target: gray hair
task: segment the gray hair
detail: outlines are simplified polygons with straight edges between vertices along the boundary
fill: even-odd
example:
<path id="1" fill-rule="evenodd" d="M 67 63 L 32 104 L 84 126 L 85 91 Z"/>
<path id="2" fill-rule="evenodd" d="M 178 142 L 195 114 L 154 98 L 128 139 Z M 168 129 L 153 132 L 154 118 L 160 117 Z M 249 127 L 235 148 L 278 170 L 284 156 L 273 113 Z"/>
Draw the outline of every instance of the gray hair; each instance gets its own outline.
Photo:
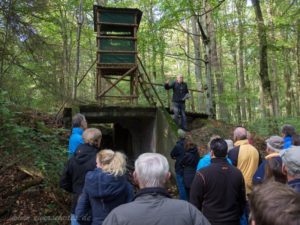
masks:
<path id="1" fill-rule="evenodd" d="M 87 143 L 92 145 L 99 140 L 101 140 L 102 136 L 102 134 L 100 130 L 96 128 L 89 128 L 87 129 L 83 132 L 82 137 L 84 141 L 84 143 Z"/>
<path id="2" fill-rule="evenodd" d="M 72 126 L 73 128 L 77 127 L 81 127 L 82 121 L 86 121 L 86 119 L 84 115 L 79 113 L 77 113 L 72 119 Z"/>
<path id="3" fill-rule="evenodd" d="M 164 187 L 166 180 L 167 175 L 169 172 L 169 165 L 167 160 L 166 157 L 160 154 L 156 153 L 145 153 L 141 155 L 140 155 L 136 161 L 135 162 L 135 168 L 136 178 L 137 178 L 140 185 L 140 186 L 145 187 Z"/>
<path id="4" fill-rule="evenodd" d="M 228 150 L 227 148 L 228 151 L 232 149 L 233 147 L 234 149 L 234 145 L 232 140 L 230 139 L 225 139 L 226 144 L 227 142 Z"/>
<path id="5" fill-rule="evenodd" d="M 183 139 L 184 138 L 186 137 L 186 132 L 184 130 L 180 129 L 178 129 L 177 134 L 178 132 L 178 137 Z"/>
<path id="6" fill-rule="evenodd" d="M 300 178 L 300 146 L 291 146 L 291 147 L 285 150 L 280 151 L 280 155 L 282 159 L 283 164 L 286 166 L 288 175 L 291 175 L 289 176 Z"/>
<path id="7" fill-rule="evenodd" d="M 244 140 L 247 139 L 247 130 L 245 128 L 241 127 L 237 127 L 234 131 L 234 141 L 240 140 Z"/>

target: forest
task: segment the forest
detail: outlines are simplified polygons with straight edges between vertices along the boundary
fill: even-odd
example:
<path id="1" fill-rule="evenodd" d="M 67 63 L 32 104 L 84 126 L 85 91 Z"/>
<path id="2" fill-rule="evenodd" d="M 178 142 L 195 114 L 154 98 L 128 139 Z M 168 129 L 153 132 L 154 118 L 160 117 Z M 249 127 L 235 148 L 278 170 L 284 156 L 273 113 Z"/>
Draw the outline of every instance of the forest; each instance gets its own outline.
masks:
<path id="1" fill-rule="evenodd" d="M 231 123 L 249 125 L 270 123 L 270 119 L 278 123 L 285 121 L 296 122 L 300 112 L 299 84 L 300 80 L 300 37 L 299 0 L 280 0 L 244 0 L 204 0 L 200 1 L 182 0 L 177 1 L 167 0 L 158 1 L 150 0 L 132 1 L 128 0 L 102 1 L 95 2 L 91 1 L 57 0 L 25 1 L 3 0 L 0 4 L 0 30 L 1 40 L 0 85 L 1 91 L 11 102 L 45 112 L 56 113 L 66 99 L 84 102 L 95 101 L 95 70 L 93 66 L 96 56 L 96 34 L 93 28 L 93 3 L 111 7 L 137 8 L 144 12 L 138 32 L 138 53 L 149 75 L 154 83 L 164 83 L 165 80 L 175 78 L 177 74 L 183 74 L 190 88 L 201 90 L 197 95 L 196 105 L 200 111 L 204 111 L 212 117 Z M 78 87 L 77 85 L 82 76 L 86 75 Z M 158 90 L 165 99 L 164 90 Z"/>
<path id="2" fill-rule="evenodd" d="M 97 104 L 96 96 L 97 74 L 95 63 L 97 59 L 97 34 L 94 29 L 93 5 L 122 8 L 137 8 L 143 13 L 137 34 L 137 53 L 148 76 L 164 106 L 169 105 L 169 97 L 162 85 L 168 80 L 174 80 L 180 73 L 193 91 L 193 101 L 187 100 L 187 110 L 205 113 L 210 118 L 199 122 L 201 128 L 195 126 L 192 132 L 200 143 L 200 147 L 204 148 L 211 135 L 217 134 L 225 138 L 232 138 L 233 126 L 246 126 L 254 136 L 255 145 L 260 150 L 264 150 L 264 138 L 270 135 L 279 134 L 281 126 L 286 123 L 291 124 L 298 130 L 300 129 L 300 34 L 300 0 L 107 0 L 38 0 L 0 0 L 0 181 L 3 185 L 0 189 L 0 220 L 5 224 L 15 224 L 20 220 L 25 224 L 39 223 L 42 217 L 47 224 L 69 224 L 68 219 L 62 216 L 69 215 L 70 197 L 58 187 L 58 181 L 66 160 L 68 139 L 71 131 L 62 127 L 62 113 L 64 107 L 70 107 L 74 104 Z M 124 92 L 130 88 L 126 82 L 120 82 L 117 91 Z M 148 106 L 146 99 L 141 93 L 136 105 Z M 111 105 L 120 103 L 111 101 Z"/>

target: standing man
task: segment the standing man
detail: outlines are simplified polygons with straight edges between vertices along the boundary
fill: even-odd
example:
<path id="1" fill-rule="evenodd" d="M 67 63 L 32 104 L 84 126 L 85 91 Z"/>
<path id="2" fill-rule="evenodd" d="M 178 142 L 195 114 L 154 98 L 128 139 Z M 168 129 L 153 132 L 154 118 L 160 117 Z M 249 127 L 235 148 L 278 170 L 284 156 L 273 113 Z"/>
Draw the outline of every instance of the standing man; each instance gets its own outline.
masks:
<path id="1" fill-rule="evenodd" d="M 169 80 L 167 81 L 166 82 L 164 86 L 166 90 L 173 89 L 173 95 L 172 99 L 173 105 L 174 117 L 176 124 L 181 127 L 182 129 L 187 130 L 187 124 L 185 110 L 185 101 L 188 97 L 189 99 L 189 94 L 187 84 L 183 81 L 183 77 L 182 75 L 178 75 L 176 81 L 169 82 Z M 179 114 L 181 117 L 181 126 L 180 126 L 179 121 Z"/>
<path id="2" fill-rule="evenodd" d="M 72 133 L 69 140 L 68 153 L 68 158 L 70 158 L 73 156 L 74 156 L 76 150 L 79 145 L 84 143 L 84 141 L 82 137 L 83 132 L 87 129 L 87 124 L 85 116 L 83 114 L 77 113 L 72 119 Z"/>
<path id="3" fill-rule="evenodd" d="M 192 205 L 186 201 L 175 199 L 171 199 L 171 196 L 166 191 L 165 186 L 170 177 L 169 166 L 167 159 L 163 155 L 156 153 L 144 153 L 138 157 L 135 163 L 134 177 L 138 184 L 140 189 L 136 195 L 133 202 L 121 205 L 114 209 L 106 218 L 103 223 L 103 225 L 163 225 L 171 224 L 174 225 L 210 225 L 209 221 L 203 216 L 203 214 Z"/>
<path id="4" fill-rule="evenodd" d="M 60 187 L 68 192 L 72 193 L 71 219 L 71 225 L 79 225 L 77 219 L 75 215 L 75 211 L 78 199 L 83 189 L 85 178 L 86 173 L 95 169 L 96 167 L 96 155 L 99 150 L 100 145 L 102 137 L 102 134 L 100 130 L 95 128 L 90 128 L 85 130 L 82 136 L 84 143 L 79 145 L 74 156 L 69 159 L 65 167 L 62 175 L 60 181 Z"/>
<path id="5" fill-rule="evenodd" d="M 251 218 L 249 220 L 249 224 L 254 225 L 296 225 L 300 224 L 300 195 L 296 192 L 290 188 L 283 184 L 276 182 L 269 182 L 259 186 L 253 191 L 249 197 L 250 203 Z"/>
<path id="6" fill-rule="evenodd" d="M 279 153 L 283 149 L 284 141 L 282 137 L 276 136 L 272 136 L 266 140 L 266 151 L 267 155 L 265 158 L 259 166 L 255 173 L 253 177 L 253 183 L 254 185 L 263 183 L 264 182 L 270 178 L 267 176 L 271 176 L 271 174 L 266 174 L 266 170 L 268 165 L 268 162 L 271 162 L 271 160 L 275 160 L 274 163 L 276 163 L 276 167 L 281 170 L 282 166 L 282 160 Z M 284 175 L 281 173 L 277 172 L 273 178 L 277 181 L 281 181 L 285 183 Z"/>
<path id="7" fill-rule="evenodd" d="M 252 179 L 258 167 L 259 163 L 259 153 L 257 149 L 248 142 L 247 135 L 247 131 L 244 127 L 239 127 L 234 130 L 234 148 L 228 152 L 228 157 L 232 162 L 232 164 L 238 168 L 242 173 L 243 174 L 246 186 L 246 194 L 248 195 L 252 190 L 253 185 L 252 184 Z"/>
<path id="8" fill-rule="evenodd" d="M 281 152 L 281 156 L 283 164 L 283 168 L 282 169 L 285 174 L 286 174 L 288 182 L 288 185 L 292 188 L 297 192 L 300 193 L 300 146 L 292 146 L 286 150 Z"/>
<path id="9" fill-rule="evenodd" d="M 198 208 L 202 212 L 212 225 L 239 225 L 240 221 L 246 202 L 245 185 L 242 173 L 236 168 L 228 163 L 226 158 L 227 152 L 227 143 L 222 138 L 218 138 L 211 141 L 210 145 L 211 163 L 210 165 L 201 169 L 197 172 L 191 187 L 190 196 L 190 202 Z"/>
<path id="10" fill-rule="evenodd" d="M 172 159 L 176 160 L 175 162 L 175 166 L 176 180 L 179 197 L 182 200 L 187 200 L 187 193 L 186 193 L 184 184 L 183 175 L 184 172 L 181 163 L 184 157 L 185 150 L 184 148 L 186 132 L 181 129 L 178 129 L 178 138 L 179 138 L 171 152 L 170 155 Z"/>

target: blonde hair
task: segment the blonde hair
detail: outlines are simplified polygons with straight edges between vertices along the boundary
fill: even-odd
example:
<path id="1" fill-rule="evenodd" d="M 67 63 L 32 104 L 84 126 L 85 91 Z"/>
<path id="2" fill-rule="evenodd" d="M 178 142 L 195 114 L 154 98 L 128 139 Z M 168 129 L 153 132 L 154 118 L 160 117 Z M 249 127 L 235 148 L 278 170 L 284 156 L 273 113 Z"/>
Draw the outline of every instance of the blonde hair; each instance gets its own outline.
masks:
<path id="1" fill-rule="evenodd" d="M 115 176 L 121 176 L 125 174 L 126 170 L 126 157 L 123 153 L 116 151 L 115 153 L 113 150 L 107 149 L 103 149 L 105 150 L 101 150 L 97 155 L 97 158 L 98 160 L 101 164 L 101 169 L 105 172 L 109 173 Z"/>
<path id="2" fill-rule="evenodd" d="M 96 128 L 89 128 L 87 129 L 86 129 L 82 135 L 82 137 L 84 141 L 84 143 L 87 143 L 92 145 L 96 143 L 99 139 L 100 141 L 102 137 L 102 134 L 100 130 Z"/>

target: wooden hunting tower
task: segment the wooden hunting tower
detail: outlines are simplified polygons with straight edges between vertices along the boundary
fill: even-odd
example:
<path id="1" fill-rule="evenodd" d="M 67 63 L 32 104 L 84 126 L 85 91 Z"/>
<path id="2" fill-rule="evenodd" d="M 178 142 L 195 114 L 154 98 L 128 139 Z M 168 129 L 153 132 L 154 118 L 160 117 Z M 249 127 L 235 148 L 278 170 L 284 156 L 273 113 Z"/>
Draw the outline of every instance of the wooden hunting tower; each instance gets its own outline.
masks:
<path id="1" fill-rule="evenodd" d="M 97 33 L 97 83 L 96 98 L 103 104 L 108 101 L 111 102 L 113 99 L 120 100 L 132 103 L 138 98 L 138 76 L 137 41 L 137 32 L 142 15 L 141 11 L 137 9 L 121 8 L 111 8 L 94 5 L 94 29 Z M 123 83 L 122 87 L 117 86 Z"/>

